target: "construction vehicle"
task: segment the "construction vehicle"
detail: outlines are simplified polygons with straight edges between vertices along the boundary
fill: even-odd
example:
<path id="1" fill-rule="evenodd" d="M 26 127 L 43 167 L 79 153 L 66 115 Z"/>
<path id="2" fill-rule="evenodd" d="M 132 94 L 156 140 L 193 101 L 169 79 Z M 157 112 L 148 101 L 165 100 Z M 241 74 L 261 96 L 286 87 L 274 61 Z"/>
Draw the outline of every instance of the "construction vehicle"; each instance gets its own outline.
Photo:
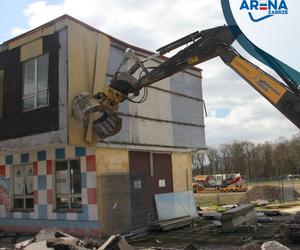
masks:
<path id="1" fill-rule="evenodd" d="M 247 187 L 243 178 L 242 178 L 240 174 L 238 174 L 234 176 L 231 176 L 223 180 L 222 183 L 221 187 L 218 188 L 218 191 L 223 192 L 243 192 L 247 191 Z"/>
<path id="2" fill-rule="evenodd" d="M 247 191 L 247 187 L 246 183 L 245 178 L 241 176 L 241 174 L 237 173 L 239 174 L 224 174 L 204 175 L 200 175 L 193 177 L 193 189 L 194 193 L 207 192 L 243 192 Z"/>
<path id="3" fill-rule="evenodd" d="M 226 64 L 253 87 L 296 126 L 300 128 L 300 95 L 299 83 L 295 82 L 288 78 L 280 72 L 277 72 L 284 82 L 279 81 L 240 55 L 232 46 L 235 39 L 230 30 L 233 27 L 225 26 L 218 27 L 193 33 L 167 45 L 158 49 L 156 54 L 144 59 L 139 59 L 133 50 L 127 49 L 124 54 L 124 63 L 128 60 L 132 60 L 136 62 L 127 71 L 121 72 L 118 70 L 112 78 L 108 86 L 101 92 L 92 97 L 89 93 L 82 93 L 75 97 L 73 101 L 73 114 L 80 120 L 86 129 L 86 133 L 91 133 L 92 129 L 101 140 L 119 132 L 122 127 L 122 121 L 118 114 L 119 104 L 125 100 L 134 101 L 133 98 L 139 96 L 141 90 L 154 83 L 186 69 L 216 57 L 220 57 Z M 184 45 L 188 45 L 156 67 L 146 68 L 145 62 L 157 57 L 159 57 Z M 142 102 L 146 97 L 145 93 L 138 102 Z M 134 73 L 138 73 L 138 77 L 134 77 Z"/>

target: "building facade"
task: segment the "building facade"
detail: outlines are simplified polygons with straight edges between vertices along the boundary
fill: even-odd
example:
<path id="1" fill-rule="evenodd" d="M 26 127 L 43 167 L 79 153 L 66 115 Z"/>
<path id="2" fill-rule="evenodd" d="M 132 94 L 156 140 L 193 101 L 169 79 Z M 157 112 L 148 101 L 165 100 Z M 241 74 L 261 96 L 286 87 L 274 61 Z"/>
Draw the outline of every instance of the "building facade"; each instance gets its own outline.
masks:
<path id="1" fill-rule="evenodd" d="M 69 16 L 65 15 L 46 24 L 0 45 L 0 231 L 26 231 L 35 232 L 45 227 L 59 227 L 75 235 L 87 235 L 96 237 L 100 234 L 125 233 L 146 227 L 158 218 L 153 195 L 192 190 L 191 151 L 205 148 L 201 71 L 195 68 L 181 72 L 148 87 L 148 98 L 145 103 L 137 104 L 126 102 L 122 103 L 119 114 L 123 120 L 123 128 L 119 134 L 101 141 L 94 136 L 87 138 L 81 125 L 72 115 L 72 101 L 74 96 L 82 92 L 97 93 L 107 84 L 122 60 L 124 51 L 128 47 L 134 48 L 140 57 L 150 56 L 151 52 L 132 46 L 99 31 Z M 151 62 L 149 66 L 154 66 L 163 61 L 164 57 Z"/>

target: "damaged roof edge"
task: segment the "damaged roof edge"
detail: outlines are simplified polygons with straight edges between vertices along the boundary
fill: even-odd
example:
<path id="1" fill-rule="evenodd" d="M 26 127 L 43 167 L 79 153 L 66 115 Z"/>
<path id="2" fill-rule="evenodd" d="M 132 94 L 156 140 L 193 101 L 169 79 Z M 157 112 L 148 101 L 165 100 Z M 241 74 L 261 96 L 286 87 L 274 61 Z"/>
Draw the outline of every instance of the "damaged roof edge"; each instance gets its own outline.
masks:
<path id="1" fill-rule="evenodd" d="M 0 44 L 0 52 L 8 49 L 8 44 L 17 40 L 21 38 L 25 37 L 34 33 L 41 29 L 43 29 L 49 26 L 54 24 L 59 21 L 61 21 L 65 19 L 68 19 L 81 25 L 91 30 L 102 34 L 108 37 L 112 40 L 126 47 L 129 47 L 138 51 L 151 55 L 155 54 L 155 52 L 144 49 L 127 43 L 121 40 L 103 32 L 79 20 L 73 17 L 66 14 L 65 14 L 61 16 L 33 29 L 22 34 L 18 36 L 8 40 Z M 201 72 L 203 70 L 197 67 L 192 67 L 190 68 L 196 71 Z M 168 57 L 164 56 L 159 56 L 163 59 L 168 59 Z"/>

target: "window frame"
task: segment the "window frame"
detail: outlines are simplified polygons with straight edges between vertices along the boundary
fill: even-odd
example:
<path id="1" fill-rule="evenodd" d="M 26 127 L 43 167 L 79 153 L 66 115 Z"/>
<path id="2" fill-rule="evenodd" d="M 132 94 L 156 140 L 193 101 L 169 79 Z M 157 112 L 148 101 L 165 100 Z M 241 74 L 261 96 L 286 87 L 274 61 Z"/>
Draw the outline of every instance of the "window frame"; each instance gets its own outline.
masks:
<path id="1" fill-rule="evenodd" d="M 49 63 L 50 55 L 49 53 L 45 53 L 41 55 L 33 58 L 31 58 L 23 62 L 22 63 L 22 108 L 22 112 L 26 112 L 30 111 L 49 106 L 50 102 L 49 97 L 50 97 L 49 84 Z M 48 71 L 47 85 L 48 85 L 46 90 L 38 91 L 38 64 L 38 59 L 47 55 L 48 57 L 48 67 L 47 71 Z M 24 95 L 25 79 L 25 64 L 29 62 L 34 60 L 34 94 Z M 48 95 L 47 100 L 47 104 L 42 105 L 38 105 L 38 96 L 43 94 L 47 94 Z M 34 107 L 26 109 L 24 107 L 24 100 L 29 99 L 34 97 Z"/>
<path id="2" fill-rule="evenodd" d="M 81 185 L 80 194 L 71 194 L 70 185 L 71 185 L 70 178 L 71 180 L 70 171 L 70 162 L 73 161 L 78 161 L 80 166 L 80 183 L 81 181 L 81 162 L 80 158 L 70 158 L 72 159 L 67 159 L 55 160 L 53 166 L 54 171 L 53 178 L 53 188 L 54 192 L 53 196 L 54 200 L 54 212 L 75 212 L 73 213 L 83 212 L 83 208 L 82 187 Z M 57 192 L 57 188 L 56 184 L 57 176 L 56 163 L 59 162 L 67 162 L 67 170 L 69 174 L 67 180 L 68 190 L 68 194 L 58 194 Z M 68 198 L 68 208 L 59 208 L 57 202 L 57 198 Z M 71 199 L 74 198 L 81 198 L 81 207 L 79 208 L 72 208 L 71 205 Z"/>
<path id="3" fill-rule="evenodd" d="M 33 162 L 29 162 L 27 163 L 10 165 L 12 166 L 11 171 L 11 191 L 12 189 L 11 195 L 11 199 L 10 197 L 11 203 L 11 211 L 14 212 L 34 212 L 34 189 L 31 195 L 27 195 L 25 190 L 26 186 L 26 179 L 24 182 L 24 180 L 26 177 L 27 176 L 23 175 L 23 179 L 24 183 L 23 182 L 24 188 L 24 193 L 21 195 L 15 195 L 15 186 L 14 188 L 15 180 L 15 174 L 14 176 L 15 171 L 15 167 L 19 166 L 23 169 L 25 168 L 23 167 L 30 165 L 32 166 L 32 170 L 34 171 L 34 164 Z M 15 208 L 14 200 L 16 199 L 23 199 L 23 208 Z M 27 198 L 32 198 L 33 202 L 33 207 L 31 208 L 26 208 L 26 199 L 29 199 Z M 34 174 L 32 175 L 33 181 L 33 186 L 34 184 Z"/>

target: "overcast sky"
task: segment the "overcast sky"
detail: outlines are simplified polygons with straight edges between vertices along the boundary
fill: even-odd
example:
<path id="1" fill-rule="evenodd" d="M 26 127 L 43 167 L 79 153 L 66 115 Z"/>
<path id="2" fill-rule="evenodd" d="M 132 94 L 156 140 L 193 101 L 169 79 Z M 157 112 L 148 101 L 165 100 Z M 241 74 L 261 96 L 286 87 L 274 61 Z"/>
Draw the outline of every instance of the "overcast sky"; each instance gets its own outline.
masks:
<path id="1" fill-rule="evenodd" d="M 220 1 L 180 0 L 88 0 L 81 1 L 77 0 L 53 0 L 45 1 L 23 0 L 12 0 L 1 3 L 0 30 L 0 43 L 33 28 L 64 14 L 68 14 L 100 30 L 136 46 L 150 50 L 154 50 L 170 42 L 197 30 L 201 30 L 225 24 Z M 203 70 L 203 89 L 208 115 L 205 119 L 206 131 L 206 142 L 208 146 L 230 142 L 234 140 L 247 140 L 255 142 L 271 141 L 283 136 L 288 137 L 300 131 L 245 82 L 239 77 L 218 58 L 200 65 Z M 247 57 L 244 51 L 235 43 L 236 48 Z"/>

